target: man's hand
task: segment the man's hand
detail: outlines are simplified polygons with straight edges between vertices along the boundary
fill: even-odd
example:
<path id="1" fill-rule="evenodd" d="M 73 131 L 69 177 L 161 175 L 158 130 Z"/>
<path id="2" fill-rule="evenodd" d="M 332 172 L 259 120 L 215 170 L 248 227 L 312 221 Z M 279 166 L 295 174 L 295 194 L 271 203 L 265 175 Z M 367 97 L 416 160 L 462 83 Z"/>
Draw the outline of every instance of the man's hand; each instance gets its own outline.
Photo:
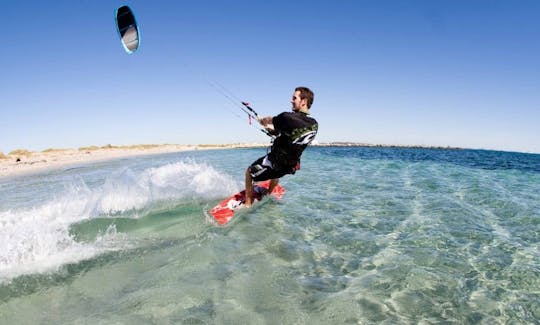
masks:
<path id="1" fill-rule="evenodd" d="M 272 118 L 273 118 L 272 116 L 268 116 L 268 117 L 261 118 L 258 120 L 261 125 L 266 128 L 267 126 L 272 124 Z"/>
<path id="2" fill-rule="evenodd" d="M 273 134 L 275 130 L 273 124 L 273 118 L 272 116 L 268 116 L 268 117 L 261 118 L 258 120 L 261 125 L 272 134 Z"/>

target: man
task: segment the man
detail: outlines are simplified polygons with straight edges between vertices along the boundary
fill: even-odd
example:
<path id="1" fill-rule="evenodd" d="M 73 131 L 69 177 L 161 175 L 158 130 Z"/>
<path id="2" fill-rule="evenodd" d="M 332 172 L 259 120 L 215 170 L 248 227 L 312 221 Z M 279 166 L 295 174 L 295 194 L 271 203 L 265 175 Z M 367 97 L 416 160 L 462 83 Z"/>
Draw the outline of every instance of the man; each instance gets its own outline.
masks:
<path id="1" fill-rule="evenodd" d="M 314 99 L 314 94 L 309 88 L 303 87 L 297 87 L 294 92 L 291 100 L 292 108 L 292 112 L 284 112 L 274 117 L 271 116 L 259 119 L 259 123 L 272 134 L 276 136 L 274 140 L 269 153 L 265 156 L 260 158 L 247 168 L 245 176 L 246 190 L 246 197 L 245 206 L 250 207 L 252 203 L 253 181 L 258 181 L 271 180 L 268 193 L 271 193 L 275 186 L 278 184 L 279 178 L 287 174 L 294 174 L 300 167 L 300 158 L 303 151 L 314 139 L 318 129 L 318 125 L 317 121 L 309 116 L 310 112 L 310 108 Z"/>

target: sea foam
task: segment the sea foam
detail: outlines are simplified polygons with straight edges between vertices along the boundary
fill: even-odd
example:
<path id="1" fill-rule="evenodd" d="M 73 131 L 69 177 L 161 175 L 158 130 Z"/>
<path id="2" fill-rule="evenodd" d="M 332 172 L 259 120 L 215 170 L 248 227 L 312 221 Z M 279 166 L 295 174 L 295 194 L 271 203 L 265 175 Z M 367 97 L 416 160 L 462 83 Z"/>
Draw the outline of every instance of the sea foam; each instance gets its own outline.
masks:
<path id="1" fill-rule="evenodd" d="M 140 172 L 135 172 L 128 168 L 117 171 L 108 176 L 103 183 L 91 186 L 80 177 L 72 178 L 64 184 L 64 188 L 57 193 L 53 199 L 39 206 L 0 211 L 0 284 L 21 275 L 54 271 L 66 264 L 79 262 L 107 252 L 125 249 L 137 244 L 132 242 L 123 234 L 118 233 L 114 226 L 99 236 L 92 242 L 78 242 L 69 231 L 71 225 L 94 218 L 114 217 L 137 218 L 151 211 L 153 207 L 165 204 L 169 206 L 221 197 L 238 190 L 240 186 L 231 177 L 215 170 L 212 166 L 191 161 L 185 161 L 147 169 Z"/>

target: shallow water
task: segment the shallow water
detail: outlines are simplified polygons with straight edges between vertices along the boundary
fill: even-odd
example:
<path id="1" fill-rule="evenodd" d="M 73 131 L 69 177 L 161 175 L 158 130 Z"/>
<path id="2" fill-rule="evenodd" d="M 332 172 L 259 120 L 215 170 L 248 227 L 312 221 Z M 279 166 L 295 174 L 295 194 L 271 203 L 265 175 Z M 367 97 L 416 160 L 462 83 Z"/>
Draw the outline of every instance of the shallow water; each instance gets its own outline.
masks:
<path id="1" fill-rule="evenodd" d="M 262 149 L 196 151 L 116 160 L 41 174 L 0 180 L 0 323 L 11 323 L 248 324 L 362 324 L 470 323 L 489 324 L 540 323 L 540 155 L 488 151 L 376 148 L 313 148 L 305 152 L 301 169 L 295 176 L 286 176 L 281 182 L 288 191 L 280 202 L 271 200 L 241 215 L 229 228 L 215 228 L 203 212 L 231 193 L 241 189 L 245 166 L 265 153 Z"/>

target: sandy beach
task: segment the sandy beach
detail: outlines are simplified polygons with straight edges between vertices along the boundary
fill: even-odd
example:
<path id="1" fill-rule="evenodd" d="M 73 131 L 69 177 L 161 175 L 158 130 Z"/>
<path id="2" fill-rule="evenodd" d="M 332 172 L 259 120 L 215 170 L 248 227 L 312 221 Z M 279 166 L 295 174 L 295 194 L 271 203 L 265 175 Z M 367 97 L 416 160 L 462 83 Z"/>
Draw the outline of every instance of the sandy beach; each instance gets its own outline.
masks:
<path id="1" fill-rule="evenodd" d="M 76 149 L 49 149 L 41 151 L 16 150 L 7 154 L 0 154 L 0 177 L 6 177 L 41 172 L 48 170 L 66 167 L 72 165 L 82 164 L 125 157 L 167 153 L 195 150 L 224 149 L 232 148 L 255 147 L 260 146 L 256 144 L 195 145 L 160 144 L 162 145 L 148 145 L 114 146 L 112 145 L 84 147 Z"/>
<path id="2" fill-rule="evenodd" d="M 7 154 L 0 152 L 0 178 L 40 172 L 52 169 L 62 168 L 67 166 L 94 162 L 133 156 L 147 155 L 197 150 L 224 149 L 261 147 L 267 147 L 269 143 L 235 143 L 231 144 L 205 144 L 191 145 L 169 144 L 145 144 L 125 146 L 117 146 L 113 145 L 82 147 L 77 149 L 49 149 L 41 151 L 31 151 L 23 149 L 13 151 Z M 452 149 L 457 150 L 462 148 L 448 147 L 413 146 L 399 145 L 376 145 L 367 143 L 345 142 L 317 143 L 311 144 L 313 146 L 352 147 L 385 147 L 408 148 Z"/>

